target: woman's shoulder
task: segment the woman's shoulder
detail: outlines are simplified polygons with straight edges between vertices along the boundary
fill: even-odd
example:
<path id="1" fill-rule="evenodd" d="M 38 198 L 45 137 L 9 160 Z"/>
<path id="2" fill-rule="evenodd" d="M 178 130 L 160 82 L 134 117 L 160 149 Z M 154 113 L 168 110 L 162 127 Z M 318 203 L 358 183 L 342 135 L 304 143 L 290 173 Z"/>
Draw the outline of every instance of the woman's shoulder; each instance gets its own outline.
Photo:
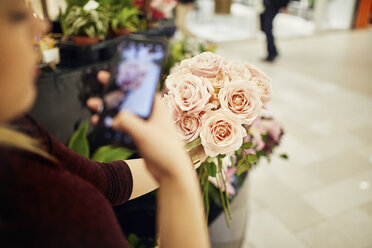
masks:
<path id="1" fill-rule="evenodd" d="M 102 193 L 89 183 L 79 177 L 59 168 L 55 164 L 28 152 L 7 148 L 0 148 L 0 203 L 0 219 L 6 227 L 11 227 L 4 232 L 16 233 L 20 231 L 28 233 L 33 242 L 42 243 L 47 236 L 51 242 L 59 240 L 65 242 L 66 247 L 73 247 L 78 244 L 82 247 L 95 246 L 96 242 L 102 242 L 95 239 L 104 233 L 114 241 L 104 240 L 109 244 L 113 242 L 119 243 L 126 242 L 118 225 L 110 204 Z M 104 229 L 110 230 L 112 226 L 112 234 L 105 233 Z M 109 245 L 101 247 L 115 247 Z"/>
<path id="2" fill-rule="evenodd" d="M 64 165 L 58 161 L 55 162 L 34 153 L 16 148 L 0 147 L 0 184 L 12 185 L 12 188 L 19 188 L 31 187 L 28 191 L 28 193 L 43 187 L 50 190 L 60 190 L 57 188 L 63 188 L 63 190 L 69 190 L 70 188 L 77 193 L 76 188 L 84 188 L 84 186 L 90 189 L 96 193 L 101 192 L 95 188 L 95 187 L 85 180 L 78 176 L 64 169 Z M 8 187 L 0 187 L 4 189 L 10 188 Z"/>
<path id="3" fill-rule="evenodd" d="M 60 170 L 59 164 L 42 157 L 41 155 L 35 154 L 18 148 L 8 147 L 0 147 L 0 162 L 1 160 L 0 169 L 1 173 L 0 174 L 4 179 L 15 181 L 18 176 L 23 176 L 28 174 L 31 176 L 41 171 Z"/>

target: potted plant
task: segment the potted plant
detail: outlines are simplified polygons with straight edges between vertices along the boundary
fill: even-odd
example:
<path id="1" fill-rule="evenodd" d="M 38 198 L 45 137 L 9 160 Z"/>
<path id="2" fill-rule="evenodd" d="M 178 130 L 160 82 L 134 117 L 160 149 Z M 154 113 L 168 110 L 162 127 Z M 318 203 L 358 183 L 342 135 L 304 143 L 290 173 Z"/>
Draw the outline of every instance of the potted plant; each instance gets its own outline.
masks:
<path id="1" fill-rule="evenodd" d="M 109 18 L 106 9 L 100 6 L 95 9 L 86 10 L 84 7 L 77 6 L 73 6 L 68 12 L 64 21 L 66 26 L 67 33 L 73 36 L 74 43 L 78 45 L 92 45 L 97 43 L 106 37 L 108 32 L 109 22 Z"/>
<path id="2" fill-rule="evenodd" d="M 139 30 L 140 26 L 140 21 L 139 16 L 142 12 L 135 7 L 126 7 L 117 13 L 112 15 L 111 18 L 111 27 L 114 34 L 114 36 L 125 35 Z"/>

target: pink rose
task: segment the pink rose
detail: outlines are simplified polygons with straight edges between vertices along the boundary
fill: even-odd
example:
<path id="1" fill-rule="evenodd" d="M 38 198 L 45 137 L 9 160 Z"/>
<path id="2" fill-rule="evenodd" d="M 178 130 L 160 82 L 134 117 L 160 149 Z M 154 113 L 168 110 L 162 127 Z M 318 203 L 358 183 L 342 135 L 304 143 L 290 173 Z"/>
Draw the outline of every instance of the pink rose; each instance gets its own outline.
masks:
<path id="1" fill-rule="evenodd" d="M 265 142 L 263 140 L 261 135 L 259 134 L 254 134 L 252 139 L 253 147 L 258 151 L 262 150 L 265 146 Z"/>
<path id="2" fill-rule="evenodd" d="M 267 126 L 263 124 L 265 123 L 263 119 L 261 118 L 257 118 L 256 120 L 252 122 L 251 126 L 249 128 L 249 133 L 253 134 L 258 133 L 256 134 L 262 135 L 267 134 L 268 130 Z"/>
<path id="3" fill-rule="evenodd" d="M 183 61 L 184 64 L 189 66 L 190 71 L 195 75 L 204 77 L 209 78 L 215 78 L 217 75 L 220 69 L 223 60 L 222 57 L 210 52 L 205 52 L 194 57 L 190 60 Z M 182 61 L 181 64 L 182 66 Z"/>
<path id="4" fill-rule="evenodd" d="M 176 127 L 181 138 L 183 140 L 187 143 L 191 142 L 197 138 L 199 136 L 202 124 L 200 116 L 197 114 L 184 114 L 176 123 Z"/>
<path id="5" fill-rule="evenodd" d="M 267 128 L 270 135 L 276 142 L 279 142 L 280 138 L 283 133 L 282 126 L 281 128 L 280 124 L 273 120 L 262 120 L 262 124 Z"/>
<path id="6" fill-rule="evenodd" d="M 182 111 L 189 113 L 187 114 L 194 113 L 199 113 L 204 110 L 209 101 L 212 96 L 213 92 L 213 88 L 207 79 L 202 77 L 198 77 L 193 75 L 185 75 L 184 77 L 180 77 L 179 80 L 172 93 L 174 96 L 175 105 Z"/>
<path id="7" fill-rule="evenodd" d="M 231 81 L 231 73 L 228 67 L 228 62 L 226 61 L 222 61 L 221 65 L 214 78 L 208 78 L 210 81 L 215 90 L 216 93 L 218 93 L 220 89 L 224 87 L 225 85 Z"/>
<path id="8" fill-rule="evenodd" d="M 250 80 L 256 84 L 259 90 L 261 95 L 260 98 L 264 106 L 272 99 L 272 90 L 270 81 L 266 78 L 262 77 L 254 77 Z"/>
<path id="9" fill-rule="evenodd" d="M 220 110 L 214 111 L 206 112 L 202 119 L 202 128 L 200 133 L 201 141 L 207 155 L 211 157 L 215 157 L 219 154 L 225 154 L 230 155 L 240 148 L 243 142 L 243 137 L 247 135 L 246 130 L 241 124 L 241 120 L 230 112 L 222 109 L 218 109 Z"/>
<path id="10" fill-rule="evenodd" d="M 241 119 L 243 124 L 251 124 L 259 115 L 262 109 L 262 103 L 260 99 L 260 93 L 258 89 L 254 83 L 250 81 L 244 80 L 240 80 L 231 82 L 221 89 L 218 95 L 220 102 L 222 108 L 229 111 Z"/>
<path id="11" fill-rule="evenodd" d="M 267 134 L 268 130 L 266 126 L 264 124 L 263 120 L 259 118 L 260 119 L 257 119 L 253 122 L 248 131 L 249 134 L 252 135 L 252 142 L 255 149 L 259 151 L 263 149 L 265 145 L 265 142 L 263 141 L 262 136 L 263 135 Z"/>
<path id="12" fill-rule="evenodd" d="M 271 79 L 267 74 L 263 72 L 253 65 L 248 63 L 245 63 L 246 67 L 250 72 L 252 76 L 252 78 L 254 77 L 258 77 L 268 79 L 266 80 L 271 81 Z"/>
<path id="13" fill-rule="evenodd" d="M 192 62 L 193 61 L 192 58 L 190 58 L 182 60 L 179 64 L 179 68 L 187 68 L 189 70 L 190 65 Z"/>
<path id="14" fill-rule="evenodd" d="M 171 91 L 175 89 L 177 85 L 182 79 L 185 75 L 190 74 L 191 74 L 188 69 L 179 65 L 171 68 L 171 72 L 168 76 L 165 81 L 166 88 L 167 88 Z"/>
<path id="15" fill-rule="evenodd" d="M 248 134 L 248 135 L 244 137 L 243 142 L 244 143 L 250 142 L 252 137 L 249 133 L 249 129 L 248 125 L 244 125 L 246 130 L 247 130 Z M 256 152 L 254 148 L 244 149 L 243 147 L 243 152 L 246 154 L 252 154 L 256 155 Z"/>
<path id="16" fill-rule="evenodd" d="M 170 113 L 172 120 L 175 122 L 179 121 L 182 115 L 182 112 L 176 104 L 175 105 L 174 96 L 171 94 L 165 94 L 162 99 L 164 102 L 167 107 L 168 105 L 168 109 Z"/>
<path id="17" fill-rule="evenodd" d="M 250 80 L 252 77 L 252 75 L 245 62 L 236 61 L 232 61 L 228 64 L 228 68 L 230 72 L 231 78 L 232 81 L 241 80 Z"/>

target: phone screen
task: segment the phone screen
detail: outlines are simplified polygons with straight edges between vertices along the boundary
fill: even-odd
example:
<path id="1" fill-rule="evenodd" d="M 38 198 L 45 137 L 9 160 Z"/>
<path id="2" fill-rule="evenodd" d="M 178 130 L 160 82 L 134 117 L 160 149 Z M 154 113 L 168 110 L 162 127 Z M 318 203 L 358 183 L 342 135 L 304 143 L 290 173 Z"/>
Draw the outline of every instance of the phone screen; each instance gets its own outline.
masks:
<path id="1" fill-rule="evenodd" d="M 157 42 L 153 40 L 129 38 L 121 42 L 117 47 L 117 65 L 111 73 L 115 75 L 112 80 L 104 97 L 104 109 L 101 115 L 101 128 L 105 129 L 101 133 L 106 141 L 112 141 L 104 143 L 123 143 L 127 146 L 131 141 L 130 137 L 120 132 L 115 131 L 111 129 L 113 117 L 120 111 L 128 111 L 146 120 L 151 114 L 154 98 L 164 62 L 165 56 L 165 42 Z"/>

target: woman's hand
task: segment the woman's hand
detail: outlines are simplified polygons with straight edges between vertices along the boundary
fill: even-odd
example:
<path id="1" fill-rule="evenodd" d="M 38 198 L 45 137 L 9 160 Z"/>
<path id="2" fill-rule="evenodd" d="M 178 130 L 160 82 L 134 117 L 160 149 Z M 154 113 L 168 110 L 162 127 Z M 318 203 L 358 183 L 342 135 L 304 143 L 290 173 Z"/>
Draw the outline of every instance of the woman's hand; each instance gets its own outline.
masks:
<path id="1" fill-rule="evenodd" d="M 177 133 L 166 107 L 161 101 L 161 97 L 158 93 L 155 97 L 152 113 L 148 120 L 144 120 L 128 112 L 121 112 L 115 117 L 113 125 L 115 129 L 121 130 L 129 134 L 135 142 L 141 154 L 144 158 L 146 162 L 146 167 L 159 183 L 163 178 L 174 177 L 182 177 L 186 171 L 193 167 L 190 159 L 184 148 L 184 143 L 179 140 Z M 102 99 L 97 97 L 92 97 L 87 100 L 87 106 L 94 111 L 98 111 L 101 107 L 103 103 Z M 108 84 L 110 77 L 110 73 L 106 71 L 99 71 L 96 79 L 103 84 Z M 90 118 L 93 125 L 97 124 L 99 120 L 98 114 L 95 114 Z"/>
<path id="2" fill-rule="evenodd" d="M 129 112 L 121 112 L 114 118 L 113 127 L 115 129 L 121 130 L 129 134 L 133 139 L 141 154 L 145 160 L 149 171 L 160 184 L 162 179 L 171 178 L 178 178 L 182 177 L 192 169 L 192 163 L 184 147 L 184 143 L 178 138 L 177 132 L 166 106 L 164 104 L 161 100 L 160 94 L 156 94 L 152 113 L 149 119 L 145 120 Z"/>

